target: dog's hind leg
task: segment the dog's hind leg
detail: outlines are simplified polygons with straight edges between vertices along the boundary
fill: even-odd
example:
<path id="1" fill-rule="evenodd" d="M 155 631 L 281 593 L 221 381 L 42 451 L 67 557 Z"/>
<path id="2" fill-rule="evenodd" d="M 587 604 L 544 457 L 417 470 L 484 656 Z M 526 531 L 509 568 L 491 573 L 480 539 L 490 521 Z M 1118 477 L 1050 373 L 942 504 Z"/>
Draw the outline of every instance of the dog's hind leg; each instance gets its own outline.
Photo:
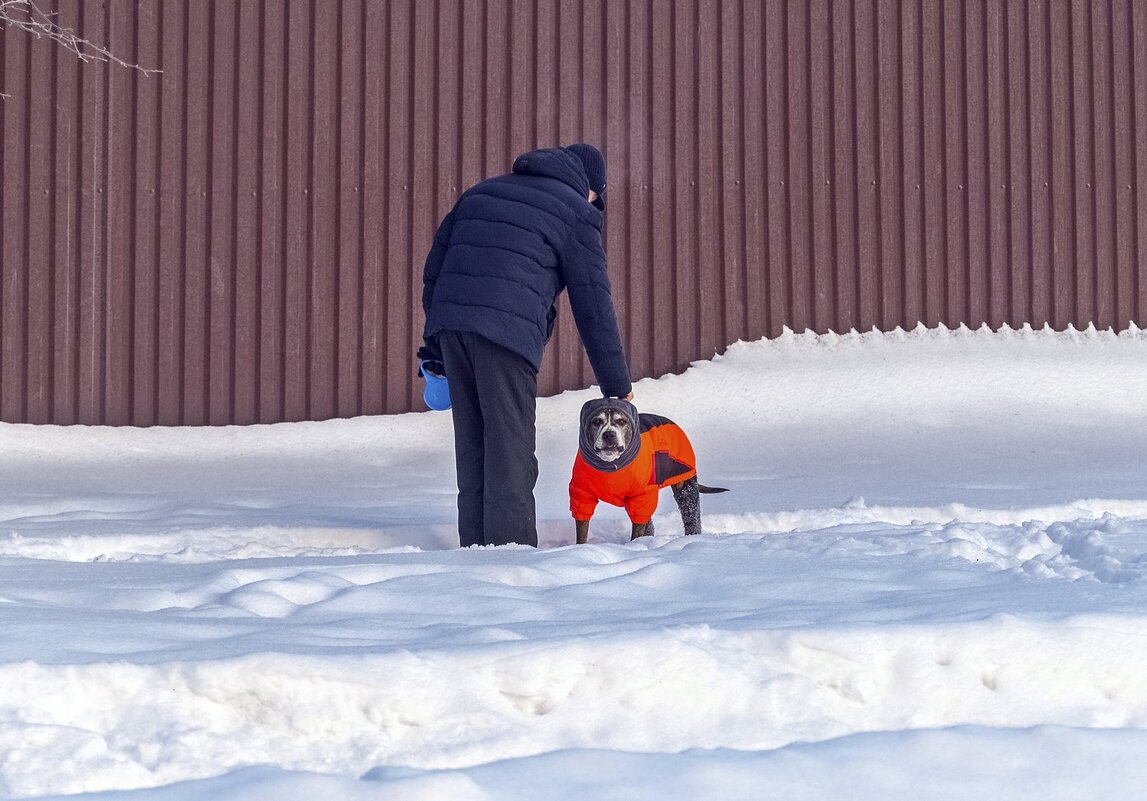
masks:
<path id="1" fill-rule="evenodd" d="M 701 525 L 699 491 L 697 479 L 694 477 L 673 485 L 671 489 L 682 517 L 685 535 L 694 535 L 702 533 Z"/>

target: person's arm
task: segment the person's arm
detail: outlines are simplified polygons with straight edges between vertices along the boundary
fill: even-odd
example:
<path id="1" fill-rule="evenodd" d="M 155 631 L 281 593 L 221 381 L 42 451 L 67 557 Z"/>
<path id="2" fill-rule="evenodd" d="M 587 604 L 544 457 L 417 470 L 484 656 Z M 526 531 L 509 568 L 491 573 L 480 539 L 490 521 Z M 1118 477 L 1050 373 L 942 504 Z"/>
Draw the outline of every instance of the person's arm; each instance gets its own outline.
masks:
<path id="1" fill-rule="evenodd" d="M 425 317 L 428 318 L 436 284 L 448 246 L 453 224 L 455 210 L 453 208 L 439 225 L 424 265 L 422 303 Z M 436 337 L 426 335 L 424 329 L 424 346 L 417 351 L 417 360 L 431 363 L 431 371 L 444 376 L 443 358 Z M 418 374 L 422 375 L 421 368 Z"/>
<path id="2" fill-rule="evenodd" d="M 435 235 L 432 246 L 426 258 L 423 274 L 423 287 L 422 302 L 424 313 L 428 314 L 433 297 L 435 285 L 447 250 L 452 229 L 455 210 L 452 209 L 446 216 L 440 224 Z"/>
<path id="3" fill-rule="evenodd" d="M 613 305 L 600 229 L 601 215 L 587 207 L 587 212 L 576 224 L 560 254 L 560 261 L 564 282 L 568 291 L 572 312 L 583 344 L 603 395 L 623 398 L 631 395 L 632 387 Z"/>

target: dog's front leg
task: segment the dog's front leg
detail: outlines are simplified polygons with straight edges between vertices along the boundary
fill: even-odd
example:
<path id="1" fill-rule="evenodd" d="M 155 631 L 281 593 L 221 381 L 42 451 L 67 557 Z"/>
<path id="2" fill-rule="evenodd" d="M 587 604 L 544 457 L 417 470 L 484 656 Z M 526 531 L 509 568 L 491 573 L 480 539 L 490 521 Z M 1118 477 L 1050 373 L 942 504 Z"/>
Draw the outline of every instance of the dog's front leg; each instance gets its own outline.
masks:
<path id="1" fill-rule="evenodd" d="M 654 532 L 654 528 L 653 521 L 651 520 L 646 523 L 633 523 L 632 528 L 631 541 L 643 536 L 651 536 Z"/>
<path id="2" fill-rule="evenodd" d="M 577 544 L 586 544 L 587 542 L 589 530 L 589 520 L 575 520 L 576 539 Z"/>

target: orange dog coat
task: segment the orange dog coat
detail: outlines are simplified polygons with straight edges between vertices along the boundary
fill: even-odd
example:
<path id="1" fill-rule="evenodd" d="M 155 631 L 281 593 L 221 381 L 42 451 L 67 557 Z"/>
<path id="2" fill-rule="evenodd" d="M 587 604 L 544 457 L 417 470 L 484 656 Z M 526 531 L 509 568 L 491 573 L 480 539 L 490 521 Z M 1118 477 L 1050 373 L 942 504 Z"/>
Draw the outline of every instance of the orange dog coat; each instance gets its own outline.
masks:
<path id="1" fill-rule="evenodd" d="M 633 461 L 616 471 L 608 472 L 596 469 L 587 462 L 579 450 L 575 459 L 569 490 L 571 511 L 575 520 L 584 521 L 591 519 L 599 500 L 625 508 L 632 522 L 639 525 L 650 521 L 657 507 L 659 490 L 697 476 L 696 459 L 690 442 L 680 427 L 667 418 L 649 414 L 639 414 L 640 449 Z"/>

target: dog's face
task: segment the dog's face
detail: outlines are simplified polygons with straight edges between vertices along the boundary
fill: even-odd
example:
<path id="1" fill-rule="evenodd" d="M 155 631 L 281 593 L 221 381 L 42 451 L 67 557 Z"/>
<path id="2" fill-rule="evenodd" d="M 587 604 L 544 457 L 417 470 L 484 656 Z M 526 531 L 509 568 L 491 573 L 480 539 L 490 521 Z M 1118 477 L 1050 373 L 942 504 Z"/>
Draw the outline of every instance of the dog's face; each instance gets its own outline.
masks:
<path id="1" fill-rule="evenodd" d="M 612 462 L 618 459 L 628 446 L 634 434 L 632 422 L 626 414 L 620 410 L 604 409 L 592 415 L 587 422 L 589 438 L 592 443 L 595 454 L 604 462 Z"/>

